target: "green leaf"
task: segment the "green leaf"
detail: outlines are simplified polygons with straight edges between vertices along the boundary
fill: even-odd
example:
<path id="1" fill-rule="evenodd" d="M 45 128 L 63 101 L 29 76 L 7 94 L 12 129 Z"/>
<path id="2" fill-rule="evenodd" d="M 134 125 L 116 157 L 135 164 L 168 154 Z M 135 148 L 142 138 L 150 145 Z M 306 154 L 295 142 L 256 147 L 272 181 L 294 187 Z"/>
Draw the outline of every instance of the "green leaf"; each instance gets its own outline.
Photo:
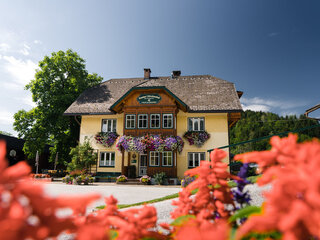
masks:
<path id="1" fill-rule="evenodd" d="M 196 217 L 193 215 L 183 215 L 185 216 L 181 216 L 175 219 L 171 224 L 173 226 L 180 226 L 184 224 L 186 222 L 191 219 L 195 219 Z"/>
<path id="2" fill-rule="evenodd" d="M 110 239 L 113 240 L 117 238 L 118 236 L 118 235 L 117 231 L 114 230 L 110 230 L 109 233 Z"/>
<path id="3" fill-rule="evenodd" d="M 229 218 L 229 222 L 233 222 L 237 220 L 238 219 L 245 218 L 251 215 L 252 214 L 257 213 L 261 213 L 261 207 L 253 206 L 248 206 L 246 207 L 241 209 L 237 211 L 234 215 Z"/>

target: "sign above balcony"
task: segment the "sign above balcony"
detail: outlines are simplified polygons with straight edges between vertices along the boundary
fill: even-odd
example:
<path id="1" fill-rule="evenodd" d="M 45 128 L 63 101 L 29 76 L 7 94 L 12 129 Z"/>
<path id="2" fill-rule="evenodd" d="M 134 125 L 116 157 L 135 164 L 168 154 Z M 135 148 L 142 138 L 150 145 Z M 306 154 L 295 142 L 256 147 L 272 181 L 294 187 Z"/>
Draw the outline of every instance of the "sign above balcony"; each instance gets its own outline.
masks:
<path id="1" fill-rule="evenodd" d="M 137 101 L 141 104 L 155 104 L 159 103 L 160 99 L 161 101 L 161 96 L 158 94 L 141 94 L 137 99 Z"/>

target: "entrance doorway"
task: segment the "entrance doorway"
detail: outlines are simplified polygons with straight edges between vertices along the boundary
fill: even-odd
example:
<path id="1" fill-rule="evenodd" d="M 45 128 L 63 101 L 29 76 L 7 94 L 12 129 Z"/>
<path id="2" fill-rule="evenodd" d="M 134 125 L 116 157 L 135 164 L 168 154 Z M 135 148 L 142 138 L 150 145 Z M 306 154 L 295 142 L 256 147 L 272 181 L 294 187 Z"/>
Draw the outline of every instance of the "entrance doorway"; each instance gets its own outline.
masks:
<path id="1" fill-rule="evenodd" d="M 147 154 L 140 154 L 139 159 L 139 176 L 147 175 Z"/>

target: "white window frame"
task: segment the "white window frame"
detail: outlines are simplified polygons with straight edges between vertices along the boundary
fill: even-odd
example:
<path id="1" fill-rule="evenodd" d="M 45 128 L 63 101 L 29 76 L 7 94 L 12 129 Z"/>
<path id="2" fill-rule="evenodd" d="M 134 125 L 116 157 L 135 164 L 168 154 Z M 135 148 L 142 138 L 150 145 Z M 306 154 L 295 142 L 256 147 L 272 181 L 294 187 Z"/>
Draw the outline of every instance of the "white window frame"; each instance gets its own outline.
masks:
<path id="1" fill-rule="evenodd" d="M 99 168 L 100 167 L 115 167 L 115 163 L 116 159 L 115 156 L 115 152 L 100 152 Z M 112 162 L 112 155 L 114 159 Z"/>
<path id="2" fill-rule="evenodd" d="M 166 113 L 168 114 L 163 114 L 163 118 L 162 116 L 163 120 L 162 123 L 162 127 L 165 129 L 169 129 L 173 128 L 173 124 L 174 118 L 172 113 Z M 167 117 L 170 116 L 171 118 L 171 125 L 166 127 L 165 124 L 165 120 L 167 120 L 166 117 Z"/>
<path id="3" fill-rule="evenodd" d="M 174 155 L 172 151 L 165 151 L 163 152 L 162 153 L 162 166 L 167 167 L 172 167 L 173 165 L 174 159 Z M 171 157 L 171 163 L 169 166 L 168 161 L 169 157 Z M 167 164 L 164 164 L 166 158 L 167 162 Z M 170 154 L 170 155 L 167 154 L 171 153 Z"/>
<path id="4" fill-rule="evenodd" d="M 141 129 L 147 129 L 148 127 L 148 114 L 138 114 L 138 128 Z M 146 121 L 146 123 L 145 127 L 144 127 L 140 125 L 141 121 Z M 147 119 L 141 119 L 139 118 L 143 116 L 147 117 L 145 118 Z"/>
<path id="5" fill-rule="evenodd" d="M 161 126 L 161 114 L 150 114 L 150 128 L 155 129 L 159 129 Z M 152 121 L 158 121 L 158 124 L 160 124 L 156 127 L 152 127 Z M 157 119 L 152 119 L 153 116 L 157 116 L 159 118 Z"/>
<path id="6" fill-rule="evenodd" d="M 193 118 L 188 118 L 188 131 L 205 131 L 205 118 L 203 117 L 191 117 Z M 203 129 L 201 129 L 201 122 L 203 122 Z M 198 123 L 198 127 L 196 130 L 196 123 Z M 192 124 L 191 128 L 190 126 L 190 120 Z"/>
<path id="7" fill-rule="evenodd" d="M 102 132 L 116 132 L 117 124 L 117 119 L 102 119 L 101 133 Z M 110 124 L 110 131 L 108 131 L 109 127 Z"/>
<path id="8" fill-rule="evenodd" d="M 126 119 L 125 124 L 126 124 L 125 128 L 128 129 L 135 129 L 136 123 L 136 115 L 134 114 L 126 114 Z M 130 126 L 133 120 L 133 126 L 128 127 L 129 124 Z M 129 117 L 133 117 L 132 119 Z M 129 122 L 130 124 L 127 123 Z"/>
<path id="9" fill-rule="evenodd" d="M 204 152 L 188 152 L 188 158 L 187 156 L 188 164 L 188 168 L 194 168 L 200 166 L 200 161 L 204 161 L 206 157 L 206 153 Z M 198 158 L 198 165 L 196 165 L 196 155 Z M 192 165 L 190 165 L 190 161 L 192 161 Z M 203 159 L 201 159 L 201 154 L 203 157 Z"/>
<path id="10" fill-rule="evenodd" d="M 161 165 L 160 164 L 160 152 L 154 151 L 150 151 L 149 156 L 149 166 L 153 167 Z M 156 166 L 156 159 L 158 163 Z"/>

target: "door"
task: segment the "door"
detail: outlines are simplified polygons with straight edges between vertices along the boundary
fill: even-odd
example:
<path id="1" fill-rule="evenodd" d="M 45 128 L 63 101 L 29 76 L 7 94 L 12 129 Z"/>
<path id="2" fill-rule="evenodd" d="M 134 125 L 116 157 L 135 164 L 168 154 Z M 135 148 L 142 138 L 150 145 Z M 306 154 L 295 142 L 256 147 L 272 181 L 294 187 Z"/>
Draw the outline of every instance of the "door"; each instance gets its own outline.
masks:
<path id="1" fill-rule="evenodd" d="M 140 154 L 139 159 L 139 176 L 147 175 L 147 154 Z"/>

